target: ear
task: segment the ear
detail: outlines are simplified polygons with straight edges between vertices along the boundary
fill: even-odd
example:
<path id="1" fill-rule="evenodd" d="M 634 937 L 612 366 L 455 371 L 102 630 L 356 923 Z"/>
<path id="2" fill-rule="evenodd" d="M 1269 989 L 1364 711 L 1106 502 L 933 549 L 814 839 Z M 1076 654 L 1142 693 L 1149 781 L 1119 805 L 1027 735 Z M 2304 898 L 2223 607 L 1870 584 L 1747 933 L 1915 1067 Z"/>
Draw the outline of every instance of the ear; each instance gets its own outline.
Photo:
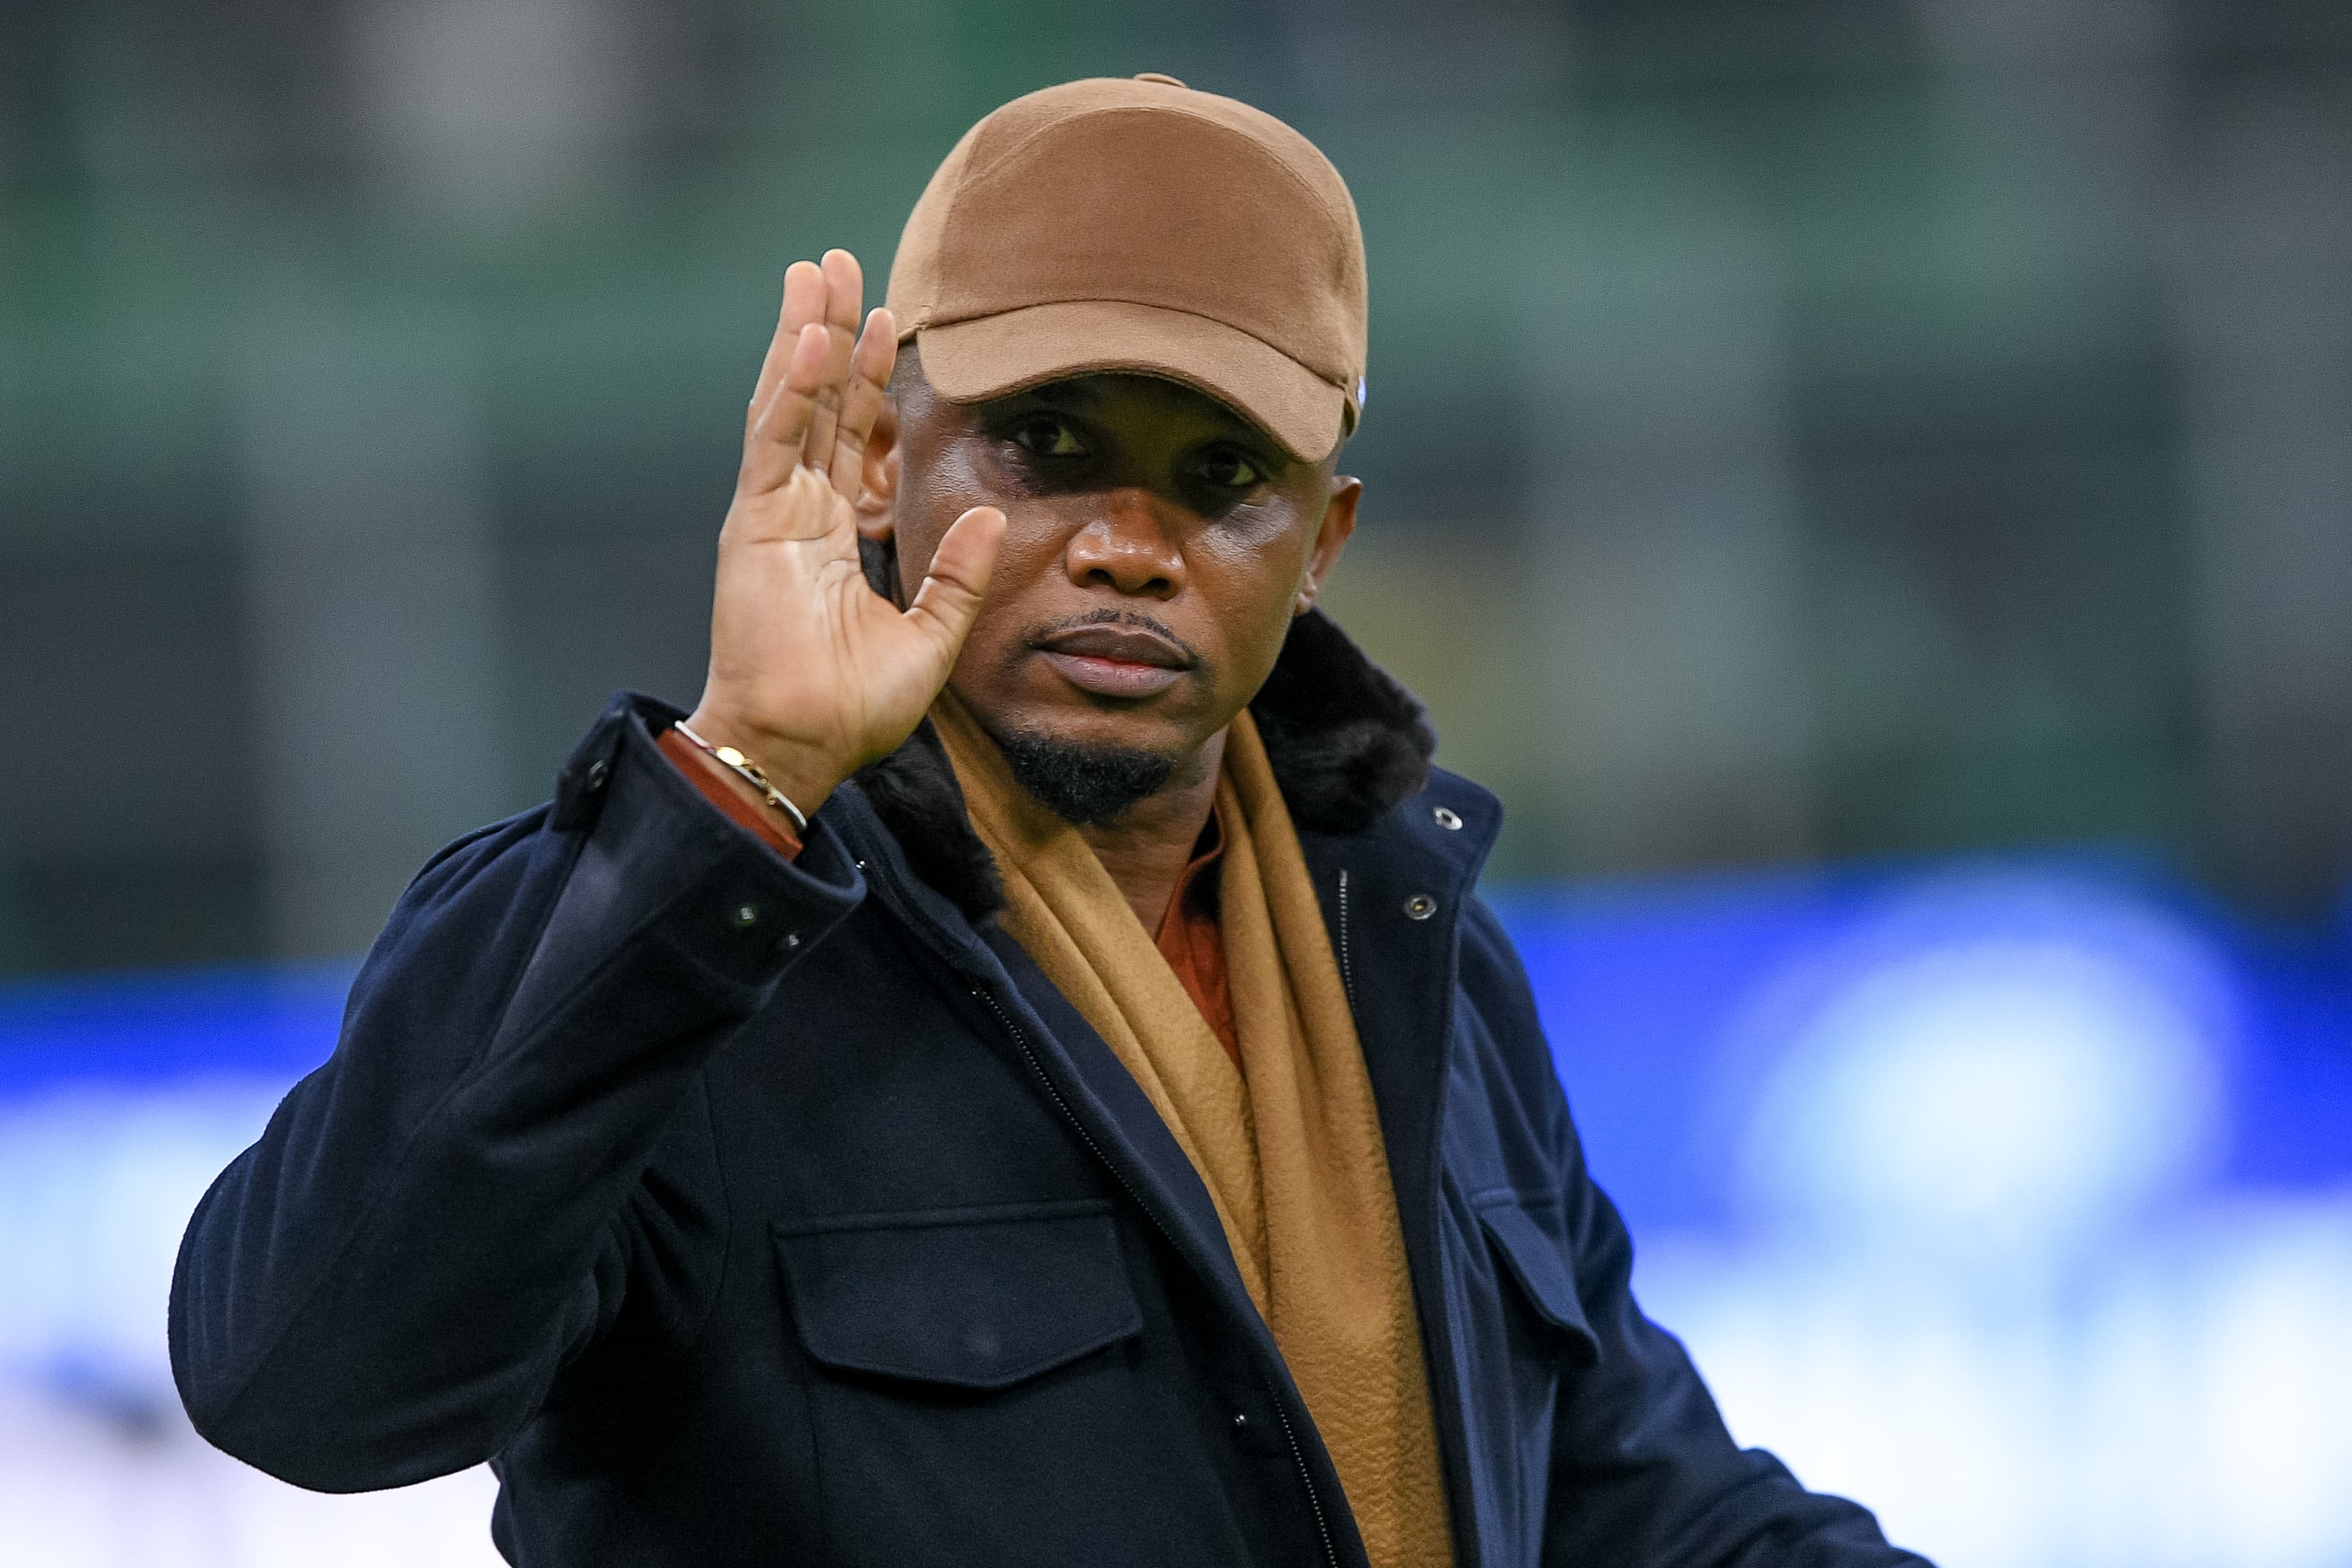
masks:
<path id="1" fill-rule="evenodd" d="M 898 416 L 895 401 L 886 396 L 865 447 L 861 493 L 856 506 L 858 531 L 863 538 L 878 542 L 891 538 L 894 531 L 895 503 L 901 468 Z"/>
<path id="2" fill-rule="evenodd" d="M 1294 616 L 1303 615 L 1313 607 L 1324 582 L 1337 563 L 1355 529 L 1358 505 L 1363 486 L 1353 477 L 1333 476 L 1329 498 L 1314 542 L 1307 555 L 1300 586 L 1294 601 Z"/>

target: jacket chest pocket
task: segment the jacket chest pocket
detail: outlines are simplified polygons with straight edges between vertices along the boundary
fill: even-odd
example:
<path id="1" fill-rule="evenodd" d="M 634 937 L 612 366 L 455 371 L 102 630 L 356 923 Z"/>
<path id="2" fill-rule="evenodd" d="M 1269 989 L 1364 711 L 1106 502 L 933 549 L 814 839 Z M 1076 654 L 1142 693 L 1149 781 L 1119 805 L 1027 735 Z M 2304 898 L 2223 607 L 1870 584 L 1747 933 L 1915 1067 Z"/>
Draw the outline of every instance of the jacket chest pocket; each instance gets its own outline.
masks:
<path id="1" fill-rule="evenodd" d="M 1596 1363 L 1600 1345 L 1586 1319 L 1563 1239 L 1556 1238 L 1538 1217 L 1553 1218 L 1557 1206 L 1548 1203 L 1529 1205 L 1512 1193 L 1481 1196 L 1475 1207 L 1499 1272 L 1507 1276 L 1537 1329 L 1530 1341 L 1538 1359 L 1567 1362 L 1583 1368 Z"/>
<path id="2" fill-rule="evenodd" d="M 866 1568 L 937 1564 L 1116 1563 L 1157 1567 L 1245 1559 L 1202 1465 L 1187 1462 L 1182 1447 L 1191 1422 L 1171 1390 L 1171 1349 L 1150 1330 L 1112 1204 L 1097 1199 L 967 1210 L 877 1215 L 773 1227 L 792 1327 L 809 1363 L 807 1401 L 824 1542 L 822 1562 Z M 1159 1475 L 1164 1508 L 1135 1507 L 1141 1475 Z"/>
<path id="3" fill-rule="evenodd" d="M 1142 1317 L 1121 1258 L 1109 1202 L 1076 1200 L 997 1208 L 864 1216 L 805 1227 L 777 1225 L 776 1242 L 800 1341 L 813 1361 L 837 1372 L 975 1393 L 1008 1389 L 1139 1333 Z"/>
<path id="4" fill-rule="evenodd" d="M 1467 1205 L 1465 1242 L 1475 1250 L 1467 1269 L 1478 1327 L 1468 1348 L 1472 1440 L 1484 1447 L 1486 1489 L 1478 1508 L 1490 1537 L 1489 1562 L 1531 1564 L 1540 1551 L 1553 1441 L 1560 1401 L 1569 1396 L 1576 1371 L 1596 1363 L 1599 1349 L 1578 1293 L 1559 1205 L 1543 1196 L 1529 1198 L 1507 1189 L 1478 1194 Z"/>

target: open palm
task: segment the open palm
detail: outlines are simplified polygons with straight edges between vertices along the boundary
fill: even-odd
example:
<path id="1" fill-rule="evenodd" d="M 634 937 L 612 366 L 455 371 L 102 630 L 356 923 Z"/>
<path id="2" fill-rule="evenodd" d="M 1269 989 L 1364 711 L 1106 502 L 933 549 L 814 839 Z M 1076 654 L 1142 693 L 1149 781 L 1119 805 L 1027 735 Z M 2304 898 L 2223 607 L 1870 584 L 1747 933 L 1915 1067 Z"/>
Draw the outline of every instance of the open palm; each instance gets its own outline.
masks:
<path id="1" fill-rule="evenodd" d="M 890 312 L 877 308 L 858 330 L 863 279 L 856 258 L 838 249 L 787 270 L 781 318 L 749 410 L 738 486 L 719 538 L 708 684 L 689 725 L 715 743 L 733 745 L 756 761 L 782 790 L 808 811 L 856 768 L 892 749 L 912 731 L 945 682 L 986 589 L 1005 524 L 993 507 L 968 510 L 948 530 L 911 604 L 903 611 L 871 590 L 861 573 L 856 521 L 867 441 L 881 410 L 898 345 Z"/>

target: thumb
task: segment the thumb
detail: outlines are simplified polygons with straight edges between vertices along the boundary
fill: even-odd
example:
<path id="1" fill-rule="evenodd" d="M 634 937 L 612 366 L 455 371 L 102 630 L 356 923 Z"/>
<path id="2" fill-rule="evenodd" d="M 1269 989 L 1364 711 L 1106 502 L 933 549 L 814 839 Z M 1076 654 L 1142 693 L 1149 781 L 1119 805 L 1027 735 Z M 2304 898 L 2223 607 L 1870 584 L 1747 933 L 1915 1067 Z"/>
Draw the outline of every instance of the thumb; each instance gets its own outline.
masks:
<path id="1" fill-rule="evenodd" d="M 929 569 L 904 617 L 931 638 L 943 664 L 951 664 L 974 620 L 992 577 L 1006 527 L 1005 514 L 992 506 L 967 510 L 946 531 L 936 549 Z"/>

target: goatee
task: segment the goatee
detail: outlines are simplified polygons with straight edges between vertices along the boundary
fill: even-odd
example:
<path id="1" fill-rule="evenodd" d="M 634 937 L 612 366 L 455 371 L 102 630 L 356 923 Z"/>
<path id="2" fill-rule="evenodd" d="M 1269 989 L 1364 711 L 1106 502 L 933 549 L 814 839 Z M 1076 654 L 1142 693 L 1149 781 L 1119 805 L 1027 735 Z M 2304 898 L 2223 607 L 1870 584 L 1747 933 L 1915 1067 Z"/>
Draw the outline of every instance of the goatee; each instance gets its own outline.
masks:
<path id="1" fill-rule="evenodd" d="M 993 735 L 1016 782 L 1055 815 L 1075 825 L 1085 826 L 1111 820 L 1163 787 L 1173 773 L 1173 760 L 1142 749 L 1068 742 L 1037 733 L 1014 731 Z"/>

